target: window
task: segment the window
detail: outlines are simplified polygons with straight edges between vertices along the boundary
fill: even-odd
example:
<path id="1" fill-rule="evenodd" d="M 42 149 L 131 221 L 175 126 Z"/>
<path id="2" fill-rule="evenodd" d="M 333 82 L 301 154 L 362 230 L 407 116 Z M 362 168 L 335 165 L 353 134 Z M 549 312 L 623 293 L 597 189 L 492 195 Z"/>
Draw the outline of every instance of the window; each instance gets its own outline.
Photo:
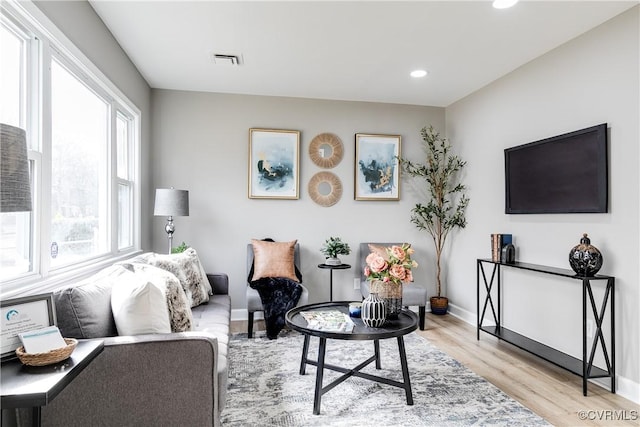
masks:
<path id="1" fill-rule="evenodd" d="M 27 60 L 29 53 L 29 37 L 25 30 L 15 23 L 8 20 L 3 20 L 0 27 L 0 122 L 22 128 L 26 128 L 26 104 L 27 82 L 26 76 Z M 0 214 L 0 280 L 24 275 L 32 271 L 32 214 L 28 212 L 6 212 Z"/>
<path id="2" fill-rule="evenodd" d="M 86 86 L 72 73 L 65 68 L 54 58 L 51 63 L 51 109 L 52 113 L 51 152 L 51 267 L 57 267 L 66 265 L 109 252 L 107 191 L 108 183 L 109 104 Z"/>
<path id="3" fill-rule="evenodd" d="M 22 3 L 2 2 L 0 26 L 0 122 L 26 129 L 31 170 L 33 212 L 0 213 L 0 280 L 2 293 L 13 292 L 28 284 L 55 282 L 56 276 L 85 272 L 99 264 L 139 249 L 139 208 L 140 204 L 138 159 L 140 115 L 138 109 L 67 40 L 54 39 L 48 34 L 59 34 L 47 30 L 32 18 L 33 13 L 24 13 Z"/>

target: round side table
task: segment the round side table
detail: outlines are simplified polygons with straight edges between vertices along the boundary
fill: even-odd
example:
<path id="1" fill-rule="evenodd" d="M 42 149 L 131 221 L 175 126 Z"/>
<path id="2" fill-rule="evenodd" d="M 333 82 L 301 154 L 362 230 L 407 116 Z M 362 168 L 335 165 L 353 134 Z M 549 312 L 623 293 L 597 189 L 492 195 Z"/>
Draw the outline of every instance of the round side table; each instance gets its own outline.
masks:
<path id="1" fill-rule="evenodd" d="M 333 301 L 332 293 L 333 287 L 333 270 L 342 270 L 351 268 L 351 265 L 348 264 L 330 265 L 322 263 L 318 265 L 318 268 L 325 269 L 329 269 L 330 271 L 330 301 Z"/>

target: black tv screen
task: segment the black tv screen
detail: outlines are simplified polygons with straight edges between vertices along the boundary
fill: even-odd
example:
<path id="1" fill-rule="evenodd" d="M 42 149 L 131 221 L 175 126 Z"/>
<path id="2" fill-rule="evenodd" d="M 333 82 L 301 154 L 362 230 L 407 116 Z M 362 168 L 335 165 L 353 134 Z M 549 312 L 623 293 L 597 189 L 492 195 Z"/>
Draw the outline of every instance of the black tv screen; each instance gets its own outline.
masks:
<path id="1" fill-rule="evenodd" d="M 568 213 L 606 213 L 608 209 L 608 150 L 607 123 L 510 148 L 504 150 L 506 195 L 505 212 L 509 214 Z"/>

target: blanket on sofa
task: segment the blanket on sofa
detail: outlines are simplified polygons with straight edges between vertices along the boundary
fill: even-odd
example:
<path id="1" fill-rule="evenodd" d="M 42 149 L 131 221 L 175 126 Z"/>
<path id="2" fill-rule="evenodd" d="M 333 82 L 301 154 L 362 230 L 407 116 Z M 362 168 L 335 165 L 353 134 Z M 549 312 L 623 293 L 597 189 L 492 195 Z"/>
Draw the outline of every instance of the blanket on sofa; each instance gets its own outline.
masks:
<path id="1" fill-rule="evenodd" d="M 263 305 L 265 320 L 267 337 L 275 340 L 285 324 L 285 313 L 296 306 L 302 293 L 302 288 L 299 283 L 286 278 L 274 277 L 266 277 L 250 282 L 250 286 L 258 291 Z"/>

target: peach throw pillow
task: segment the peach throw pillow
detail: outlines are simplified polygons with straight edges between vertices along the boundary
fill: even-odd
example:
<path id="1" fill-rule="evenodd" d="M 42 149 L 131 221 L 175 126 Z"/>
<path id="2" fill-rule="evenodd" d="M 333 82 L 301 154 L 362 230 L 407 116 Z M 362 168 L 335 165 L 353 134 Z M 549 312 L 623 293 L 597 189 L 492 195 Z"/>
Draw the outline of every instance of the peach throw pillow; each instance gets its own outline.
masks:
<path id="1" fill-rule="evenodd" d="M 389 257 L 387 253 L 386 248 L 385 246 L 376 245 L 369 243 L 368 246 L 371 253 L 375 253 L 386 260 L 389 261 Z"/>
<path id="2" fill-rule="evenodd" d="M 254 254 L 254 273 L 251 281 L 266 277 L 283 277 L 299 282 L 295 272 L 294 259 L 296 240 L 289 242 L 271 242 L 252 239 L 252 243 Z"/>

